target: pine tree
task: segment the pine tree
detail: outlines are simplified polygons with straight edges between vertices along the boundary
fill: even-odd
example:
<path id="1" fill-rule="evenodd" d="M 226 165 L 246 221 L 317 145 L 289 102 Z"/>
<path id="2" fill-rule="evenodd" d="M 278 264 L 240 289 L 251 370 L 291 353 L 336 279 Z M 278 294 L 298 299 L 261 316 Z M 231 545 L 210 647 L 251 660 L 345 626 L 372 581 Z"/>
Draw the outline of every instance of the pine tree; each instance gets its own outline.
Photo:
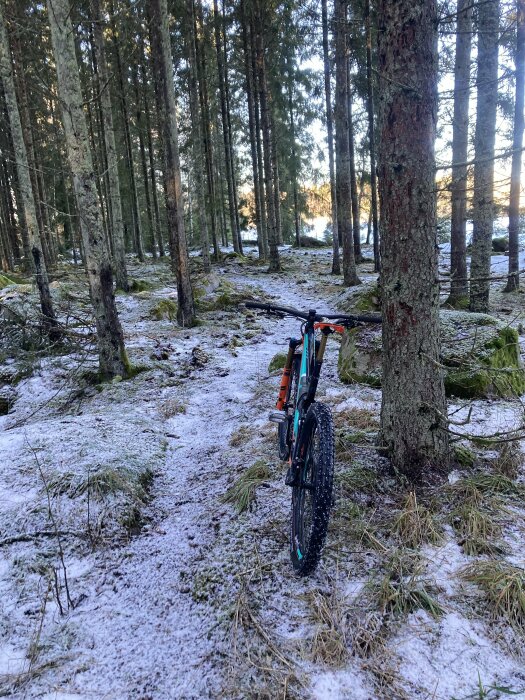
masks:
<path id="1" fill-rule="evenodd" d="M 436 237 L 435 164 L 434 154 L 437 108 L 437 3 L 433 0 L 417 3 L 412 0 L 380 0 L 378 7 L 379 40 L 378 45 L 380 138 L 379 157 L 379 188 L 381 204 L 381 271 L 383 338 L 382 400 L 380 442 L 386 448 L 396 469 L 412 478 L 419 478 L 425 470 L 441 469 L 446 465 L 448 454 L 448 437 L 441 418 L 446 415 L 444 384 L 439 365 L 440 352 L 438 267 Z"/>
<path id="2" fill-rule="evenodd" d="M 47 0 L 47 5 L 59 94 L 62 107 L 62 117 L 66 140 L 69 163 L 72 172 L 77 204 L 79 212 L 83 246 L 91 300 L 96 324 L 100 374 L 108 379 L 117 376 L 125 377 L 129 372 L 129 364 L 125 350 L 122 330 L 116 307 L 113 286 L 113 275 L 102 224 L 102 217 L 95 182 L 95 175 L 89 143 L 89 138 L 80 83 L 69 0 Z"/>
<path id="3" fill-rule="evenodd" d="M 504 291 L 511 292 L 519 289 L 519 244 L 520 216 L 521 168 L 524 126 L 525 70 L 525 0 L 517 0 L 517 33 L 515 67 L 515 98 L 511 176 L 511 181 L 509 203 L 509 272 L 507 284 Z"/>
<path id="4" fill-rule="evenodd" d="M 477 104 L 476 114 L 474 181 L 473 204 L 473 232 L 471 266 L 470 303 L 470 311 L 487 313 L 489 309 L 490 273 L 494 212 L 494 164 L 498 81 L 499 0 L 485 0 L 478 8 Z"/>
<path id="5" fill-rule="evenodd" d="M 41 232 L 38 225 L 34 193 L 31 181 L 29 163 L 15 90 L 8 37 L 2 7 L 0 2 L 0 77 L 2 82 L 14 152 L 24 218 L 27 233 L 30 258 L 28 262 L 34 272 L 39 293 L 43 324 L 51 340 L 57 340 L 60 335 L 51 297 L 45 259 L 42 251 Z"/>
<path id="6" fill-rule="evenodd" d="M 151 10 L 153 38 L 156 48 L 154 55 L 155 67 L 159 80 L 161 113 L 160 120 L 164 135 L 165 161 L 165 173 L 167 197 L 167 210 L 171 247 L 172 263 L 176 273 L 178 300 L 177 320 L 181 326 L 192 326 L 195 321 L 194 301 L 190 278 L 189 263 L 185 231 L 179 156 L 177 110 L 173 79 L 173 68 L 167 10 L 167 0 L 151 0 Z"/>

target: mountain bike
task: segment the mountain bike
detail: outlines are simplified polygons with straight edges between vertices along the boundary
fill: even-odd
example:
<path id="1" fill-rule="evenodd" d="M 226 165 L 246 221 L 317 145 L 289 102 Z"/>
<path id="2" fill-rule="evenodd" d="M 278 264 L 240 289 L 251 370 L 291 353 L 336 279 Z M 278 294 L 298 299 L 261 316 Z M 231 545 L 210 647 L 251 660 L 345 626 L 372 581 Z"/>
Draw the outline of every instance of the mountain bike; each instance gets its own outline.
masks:
<path id="1" fill-rule="evenodd" d="M 297 574 L 305 576 L 313 572 L 319 562 L 326 537 L 333 496 L 334 460 L 335 445 L 333 419 L 328 405 L 315 401 L 316 393 L 328 337 L 365 323 L 381 323 L 381 317 L 374 315 L 318 314 L 314 309 L 305 312 L 292 308 L 259 302 L 245 301 L 244 307 L 263 311 L 279 318 L 290 316 L 303 320 L 300 339 L 290 338 L 287 356 L 283 370 L 276 407 L 277 411 L 270 414 L 269 419 L 278 424 L 278 442 L 280 459 L 289 462 L 285 483 L 292 488 L 292 501 L 290 535 L 290 554 L 293 566 Z"/>

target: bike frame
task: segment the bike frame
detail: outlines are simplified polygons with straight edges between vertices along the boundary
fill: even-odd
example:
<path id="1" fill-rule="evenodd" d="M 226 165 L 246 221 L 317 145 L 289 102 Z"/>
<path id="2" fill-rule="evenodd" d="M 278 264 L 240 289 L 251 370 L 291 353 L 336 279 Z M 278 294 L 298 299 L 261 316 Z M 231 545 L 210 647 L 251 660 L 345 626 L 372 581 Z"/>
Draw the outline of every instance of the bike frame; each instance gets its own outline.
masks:
<path id="1" fill-rule="evenodd" d="M 286 400 L 286 394 L 290 383 L 294 360 L 300 349 L 301 355 L 297 391 L 293 419 L 292 446 L 290 453 L 290 463 L 293 468 L 299 466 L 301 457 L 298 453 L 299 437 L 306 414 L 310 405 L 314 402 L 326 347 L 328 336 L 335 332 L 343 333 L 344 329 L 342 325 L 331 323 L 325 323 L 315 322 L 315 312 L 311 312 L 309 317 L 303 325 L 301 340 L 291 338 L 287 356 L 283 370 L 279 394 L 276 406 L 278 410 L 287 409 Z M 315 333 L 318 329 L 322 332 L 318 347 L 316 347 Z"/>

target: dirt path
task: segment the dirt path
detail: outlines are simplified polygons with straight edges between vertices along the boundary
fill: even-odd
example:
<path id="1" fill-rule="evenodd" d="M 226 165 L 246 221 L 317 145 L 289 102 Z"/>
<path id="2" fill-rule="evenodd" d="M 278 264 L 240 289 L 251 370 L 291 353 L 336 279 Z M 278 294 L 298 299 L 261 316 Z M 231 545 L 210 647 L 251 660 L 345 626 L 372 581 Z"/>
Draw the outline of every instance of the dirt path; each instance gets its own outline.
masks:
<path id="1" fill-rule="evenodd" d="M 67 541 L 66 563 L 76 607 L 62 616 L 51 594 L 41 613 L 45 582 L 43 563 L 57 558 L 51 540 L 21 543 L 0 550 L 0 684 L 5 677 L 12 697 L 75 700 L 98 698 L 139 700 L 270 697 L 350 698 L 358 700 L 382 697 L 377 688 L 388 681 L 395 696 L 396 689 L 440 685 L 442 698 L 471 687 L 470 676 L 480 667 L 497 669 L 497 679 L 517 680 L 520 666 L 492 645 L 481 622 L 471 622 L 455 607 L 456 585 L 452 573 L 467 562 L 452 537 L 428 556 L 440 564 L 433 574 L 451 594 L 447 616 L 438 624 L 420 610 L 398 627 L 386 662 L 347 654 L 361 614 L 357 600 L 380 561 L 372 550 L 331 530 L 323 563 L 308 581 L 293 577 L 288 556 L 289 491 L 283 485 L 283 469 L 276 456 L 275 430 L 266 420 L 275 399 L 278 377 L 268 377 L 268 363 L 276 352 L 286 350 L 287 337 L 299 334 L 299 325 L 292 319 L 247 318 L 229 311 L 204 315 L 205 325 L 184 332 L 168 320 L 151 320 L 152 303 L 174 294 L 171 287 L 118 299 L 129 348 L 136 362 L 163 349 L 168 359 L 133 380 L 93 392 L 64 413 L 53 402 L 24 425 L 0 435 L 0 447 L 14 462 L 0 466 L 4 510 L 0 515 L 0 535 L 48 526 L 45 502 L 28 444 L 35 446 L 46 474 L 75 465 L 80 469 L 121 460 L 144 460 L 154 472 L 150 501 L 143 510 L 141 531 L 127 541 L 108 537 L 92 553 Z M 218 272 L 220 279 L 256 293 L 260 291 L 287 305 L 331 311 L 341 292 L 329 274 L 329 252 L 284 253 L 288 274 L 269 275 L 255 265 L 230 263 Z M 367 387 L 343 388 L 337 377 L 337 344 L 329 343 L 319 394 L 337 413 L 352 408 L 378 416 L 380 393 Z M 258 459 L 267 464 L 271 475 L 259 491 L 254 509 L 240 516 L 222 499 L 230 484 Z M 27 415 L 36 400 L 47 401 L 68 369 L 55 362 L 21 384 L 17 413 Z M 68 498 L 57 498 L 58 517 L 80 529 L 85 526 L 85 511 Z M 366 470 L 377 456 L 358 445 L 352 454 L 353 466 Z M 339 665 L 327 662 L 325 654 L 343 654 Z M 413 658 L 419 663 L 416 676 L 412 670 Z M 27 649 L 38 649 L 32 661 Z"/>

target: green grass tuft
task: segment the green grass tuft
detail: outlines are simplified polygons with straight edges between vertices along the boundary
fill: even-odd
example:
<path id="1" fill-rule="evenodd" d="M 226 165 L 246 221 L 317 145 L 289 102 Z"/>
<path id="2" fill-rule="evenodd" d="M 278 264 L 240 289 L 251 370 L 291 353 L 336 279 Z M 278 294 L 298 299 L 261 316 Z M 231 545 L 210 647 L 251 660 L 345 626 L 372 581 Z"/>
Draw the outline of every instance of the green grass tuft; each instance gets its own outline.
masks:
<path id="1" fill-rule="evenodd" d="M 264 460 L 258 460 L 244 472 L 228 490 L 222 499 L 223 502 L 234 504 L 239 514 L 250 508 L 255 499 L 256 488 L 270 478 L 270 469 Z"/>

